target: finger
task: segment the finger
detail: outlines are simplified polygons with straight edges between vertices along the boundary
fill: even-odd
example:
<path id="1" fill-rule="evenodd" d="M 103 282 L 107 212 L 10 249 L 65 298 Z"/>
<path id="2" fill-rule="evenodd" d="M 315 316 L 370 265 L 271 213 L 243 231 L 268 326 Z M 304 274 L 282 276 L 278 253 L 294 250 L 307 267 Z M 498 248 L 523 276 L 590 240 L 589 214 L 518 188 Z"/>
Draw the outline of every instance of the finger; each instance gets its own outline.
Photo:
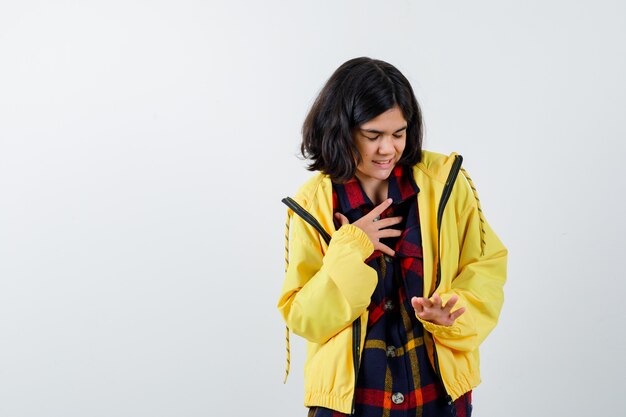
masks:
<path id="1" fill-rule="evenodd" d="M 388 198 L 369 212 L 365 217 L 368 217 L 368 220 L 372 220 L 377 217 L 382 213 L 392 204 L 393 200 L 390 198 Z"/>
<path id="2" fill-rule="evenodd" d="M 455 311 L 450 314 L 450 318 L 452 321 L 451 325 L 459 316 L 460 316 L 465 312 L 465 308 L 463 307 L 462 307 Z"/>
<path id="3" fill-rule="evenodd" d="M 340 213 L 336 213 L 335 215 L 338 220 L 339 220 L 341 225 L 349 224 L 349 220 L 344 215 Z"/>
<path id="4" fill-rule="evenodd" d="M 401 236 L 402 232 L 403 231 L 392 229 L 385 229 L 377 232 L 376 235 L 379 239 L 381 238 L 396 237 Z"/>
<path id="5" fill-rule="evenodd" d="M 439 294 L 435 293 L 432 298 L 431 300 L 433 304 L 433 307 L 441 308 L 442 306 L 442 300 Z"/>
<path id="6" fill-rule="evenodd" d="M 399 217 L 391 217 L 379 220 L 376 223 L 376 228 L 381 229 L 398 224 L 402 221 L 402 216 L 397 216 Z"/>
<path id="7" fill-rule="evenodd" d="M 454 295 L 449 299 L 444 308 L 444 310 L 451 311 L 451 310 L 457 302 L 458 300 L 458 296 Z"/>
<path id="8" fill-rule="evenodd" d="M 393 257 L 394 255 L 395 257 L 395 251 L 390 248 L 386 245 L 383 244 L 379 242 L 377 242 L 374 247 L 383 253 Z"/>
<path id="9" fill-rule="evenodd" d="M 417 299 L 416 303 L 417 302 L 419 303 L 423 310 L 430 309 L 432 308 L 433 303 L 428 298 L 422 297 L 416 297 Z"/>
<path id="10" fill-rule="evenodd" d="M 423 298 L 419 297 L 412 297 L 411 300 L 411 304 L 416 312 L 420 313 L 423 312 L 423 306 L 422 304 Z"/>

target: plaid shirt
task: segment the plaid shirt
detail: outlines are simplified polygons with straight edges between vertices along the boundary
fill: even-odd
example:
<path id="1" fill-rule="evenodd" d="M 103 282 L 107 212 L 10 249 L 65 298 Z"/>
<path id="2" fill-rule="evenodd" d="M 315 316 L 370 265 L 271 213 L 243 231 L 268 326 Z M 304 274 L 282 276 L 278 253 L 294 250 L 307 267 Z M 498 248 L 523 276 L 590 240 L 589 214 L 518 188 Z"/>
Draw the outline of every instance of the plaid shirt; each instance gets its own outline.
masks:
<path id="1" fill-rule="evenodd" d="M 355 415 L 362 417 L 449 416 L 451 410 L 442 399 L 445 395 L 428 358 L 424 343 L 422 324 L 417 319 L 410 301 L 413 296 L 423 296 L 423 272 L 421 235 L 416 195 L 420 191 L 408 169 L 397 165 L 389 178 L 388 195 L 394 202 L 380 217 L 402 216 L 402 222 L 394 227 L 404 232 L 399 238 L 387 238 L 380 241 L 397 251 L 394 258 L 375 250 L 365 263 L 377 270 L 379 280 L 368 307 L 369 319 L 356 388 Z M 345 215 L 352 224 L 375 207 L 354 177 L 345 184 L 333 184 L 333 210 Z M 455 401 L 456 417 L 469 417 L 471 406 L 471 391 Z M 308 417 L 345 417 L 343 413 L 320 407 L 311 407 Z"/>

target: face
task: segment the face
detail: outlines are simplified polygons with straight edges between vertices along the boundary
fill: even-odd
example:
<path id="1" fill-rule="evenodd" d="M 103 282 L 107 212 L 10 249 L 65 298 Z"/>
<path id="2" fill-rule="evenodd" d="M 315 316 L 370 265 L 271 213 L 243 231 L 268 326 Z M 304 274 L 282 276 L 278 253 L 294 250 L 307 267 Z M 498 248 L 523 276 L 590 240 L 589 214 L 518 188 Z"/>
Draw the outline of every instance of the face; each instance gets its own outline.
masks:
<path id="1" fill-rule="evenodd" d="M 396 164 L 401 157 L 406 144 L 406 135 L 407 123 L 400 109 L 397 105 L 356 128 L 354 134 L 355 145 L 362 158 L 361 162 L 357 165 L 356 177 L 363 183 L 375 184 L 387 180 Z"/>

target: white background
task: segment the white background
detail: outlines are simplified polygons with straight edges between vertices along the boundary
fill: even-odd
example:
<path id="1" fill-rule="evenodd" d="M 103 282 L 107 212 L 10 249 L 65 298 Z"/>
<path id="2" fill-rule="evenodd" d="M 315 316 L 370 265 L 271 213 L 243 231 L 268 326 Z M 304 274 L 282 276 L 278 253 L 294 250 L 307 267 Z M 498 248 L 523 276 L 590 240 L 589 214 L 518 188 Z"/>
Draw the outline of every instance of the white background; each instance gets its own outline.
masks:
<path id="1" fill-rule="evenodd" d="M 302 385 L 303 341 L 293 337 L 293 374 L 284 386 L 284 326 L 275 307 L 282 282 L 285 209 L 279 199 L 292 194 L 310 174 L 297 156 L 302 121 L 317 92 L 336 67 L 348 59 L 365 55 L 392 62 L 410 79 L 423 109 L 426 127 L 425 149 L 446 153 L 458 150 L 477 185 L 486 216 L 511 253 L 502 321 L 482 347 L 483 384 L 475 390 L 475 416 L 562 416 L 617 415 L 622 413 L 626 371 L 623 292 L 626 288 L 623 160 L 626 136 L 626 7 L 622 1 L 283 1 L 1 1 L 0 6 L 0 417 L 171 416 L 304 416 Z"/>

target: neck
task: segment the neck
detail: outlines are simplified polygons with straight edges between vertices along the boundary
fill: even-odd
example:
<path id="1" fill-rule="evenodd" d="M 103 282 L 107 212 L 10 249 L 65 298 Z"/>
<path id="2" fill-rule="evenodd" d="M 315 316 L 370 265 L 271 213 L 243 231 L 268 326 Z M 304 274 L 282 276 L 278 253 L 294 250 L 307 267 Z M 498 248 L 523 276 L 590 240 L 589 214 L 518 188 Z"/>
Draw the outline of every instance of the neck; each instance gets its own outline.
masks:
<path id="1" fill-rule="evenodd" d="M 356 175 L 364 191 L 369 198 L 375 206 L 380 204 L 387 199 L 388 193 L 388 180 L 381 180 L 373 179 L 369 178 L 365 180 Z"/>

